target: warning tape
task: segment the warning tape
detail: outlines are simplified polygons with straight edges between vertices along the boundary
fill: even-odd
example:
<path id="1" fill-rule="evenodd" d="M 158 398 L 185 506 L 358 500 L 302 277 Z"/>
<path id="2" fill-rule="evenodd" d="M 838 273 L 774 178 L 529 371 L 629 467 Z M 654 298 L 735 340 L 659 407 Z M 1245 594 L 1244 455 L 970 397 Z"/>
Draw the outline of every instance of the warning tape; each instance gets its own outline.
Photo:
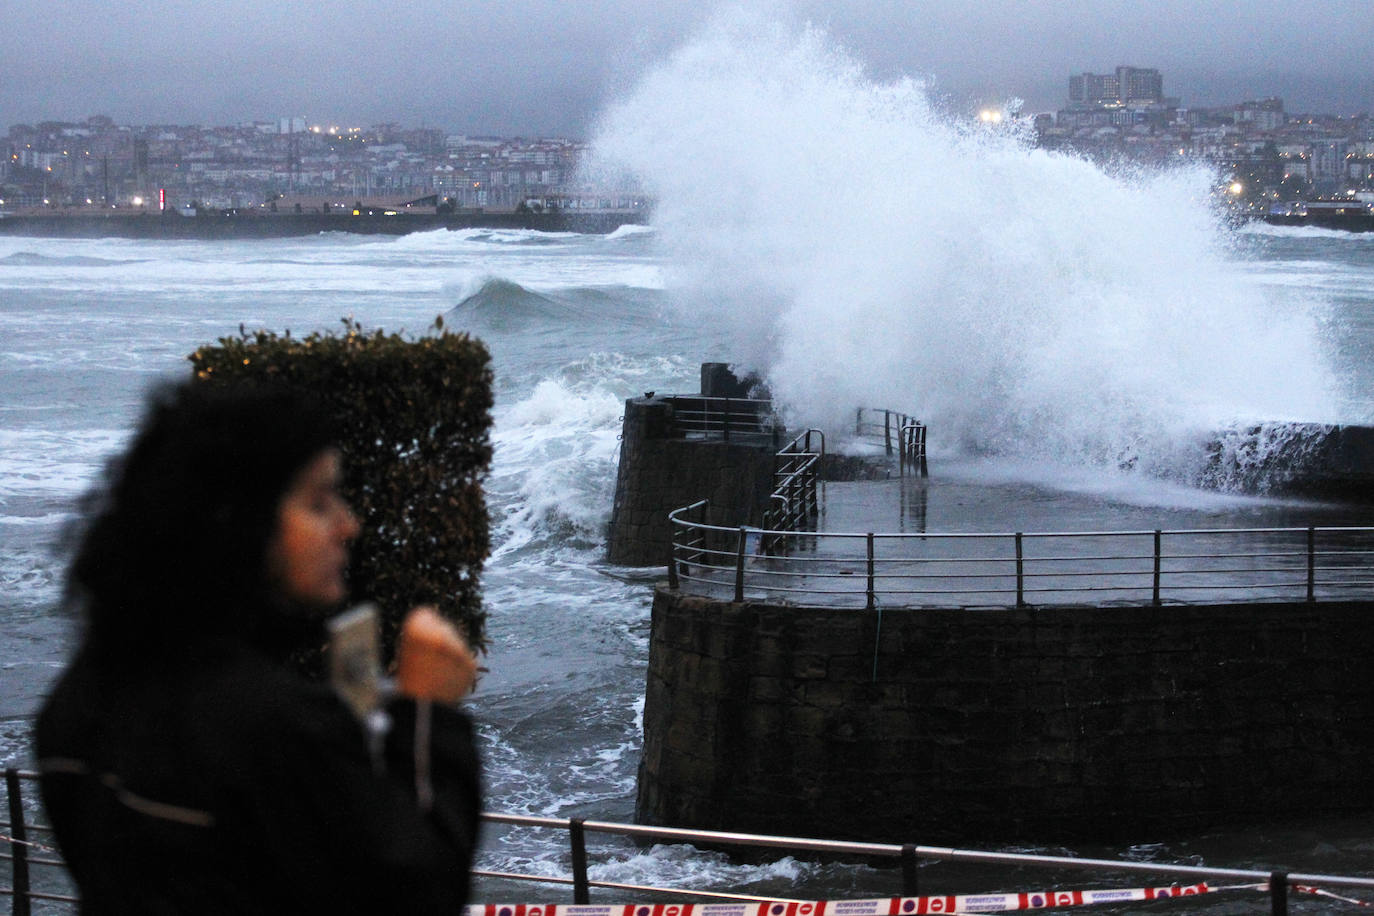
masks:
<path id="1" fill-rule="evenodd" d="M 0 834 L 0 842 L 4 842 L 13 845 L 22 846 L 43 852 L 53 854 L 59 854 L 58 850 L 50 846 L 35 842 L 30 841 L 20 840 L 8 835 Z"/>
<path id="2" fill-rule="evenodd" d="M 610 906 L 494 904 L 467 906 L 465 916 L 921 916 L 925 914 L 948 914 L 1002 912 L 1153 900 L 1200 895 L 1233 888 L 1217 888 L 1202 884 L 1148 888 L 1095 890 L 1054 890 L 999 894 L 939 896 L 833 901 L 781 901 L 729 904 L 627 904 Z M 1247 890 L 1261 885 L 1244 885 Z"/>
<path id="3" fill-rule="evenodd" d="M 1337 900 L 1350 905 L 1366 908 L 1374 908 L 1374 903 L 1364 901 L 1336 894 L 1316 887 L 1304 885 L 1293 885 L 1292 888 L 1295 892 Z"/>

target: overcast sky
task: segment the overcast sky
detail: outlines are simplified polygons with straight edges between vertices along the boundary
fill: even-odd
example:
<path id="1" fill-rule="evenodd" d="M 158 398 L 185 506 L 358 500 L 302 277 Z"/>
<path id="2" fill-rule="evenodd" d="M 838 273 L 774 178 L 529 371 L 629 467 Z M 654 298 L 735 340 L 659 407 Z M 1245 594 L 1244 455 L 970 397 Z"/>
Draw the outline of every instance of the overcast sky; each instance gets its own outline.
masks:
<path id="1" fill-rule="evenodd" d="M 359 125 L 388 121 L 473 134 L 586 136 L 599 107 L 634 82 L 635 75 L 689 39 L 710 15 L 711 3 L 670 0 L 147 0 L 128 4 L 102 0 L 7 1 L 0 22 L 0 126 L 105 114 L 122 123 L 226 124 L 301 115 L 309 121 Z M 1374 0 L 830 0 L 749 0 L 789 22 L 820 24 L 879 80 L 904 75 L 923 77 L 956 106 L 1022 97 L 1033 112 L 1062 106 L 1071 72 L 1109 72 L 1119 64 L 1158 68 L 1167 93 L 1186 105 L 1207 106 L 1278 95 L 1290 112 L 1350 114 L 1374 109 Z"/>

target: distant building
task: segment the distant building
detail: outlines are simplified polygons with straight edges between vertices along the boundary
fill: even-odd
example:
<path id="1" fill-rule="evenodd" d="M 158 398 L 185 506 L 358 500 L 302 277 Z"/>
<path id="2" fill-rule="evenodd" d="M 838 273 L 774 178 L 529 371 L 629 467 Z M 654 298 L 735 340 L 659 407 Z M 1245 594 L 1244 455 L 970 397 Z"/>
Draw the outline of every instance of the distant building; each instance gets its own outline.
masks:
<path id="1" fill-rule="evenodd" d="M 1233 115 L 1234 121 L 1239 124 L 1248 124 L 1259 130 L 1266 131 L 1276 130 L 1284 125 L 1286 118 L 1282 98 L 1270 98 L 1257 101 L 1246 101 L 1236 106 Z"/>
<path id="2" fill-rule="evenodd" d="M 1347 145 L 1345 140 L 1334 139 L 1314 144 L 1312 148 L 1312 170 L 1314 179 L 1326 179 L 1343 180 L 1348 176 L 1347 155 Z"/>
<path id="3" fill-rule="evenodd" d="M 1164 102 L 1162 77 L 1158 69 L 1118 66 L 1113 74 L 1100 74 L 1086 73 L 1069 76 L 1069 107 L 1073 108 L 1161 106 Z"/>

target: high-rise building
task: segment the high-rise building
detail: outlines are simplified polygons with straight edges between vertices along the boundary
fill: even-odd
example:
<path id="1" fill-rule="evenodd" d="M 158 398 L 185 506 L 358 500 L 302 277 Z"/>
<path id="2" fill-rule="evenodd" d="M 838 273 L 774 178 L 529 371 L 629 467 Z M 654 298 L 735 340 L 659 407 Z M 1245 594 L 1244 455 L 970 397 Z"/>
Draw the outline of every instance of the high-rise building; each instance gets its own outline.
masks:
<path id="1" fill-rule="evenodd" d="M 1085 108 L 1159 105 L 1163 103 L 1162 77 L 1158 69 L 1118 66 L 1113 74 L 1099 74 L 1087 73 L 1071 75 L 1069 79 L 1069 102 L 1071 107 Z"/>
<path id="2" fill-rule="evenodd" d="M 1126 66 L 1117 66 L 1116 73 L 1121 99 L 1126 104 L 1161 104 L 1163 99 L 1162 76 L 1156 68 L 1137 68 Z"/>

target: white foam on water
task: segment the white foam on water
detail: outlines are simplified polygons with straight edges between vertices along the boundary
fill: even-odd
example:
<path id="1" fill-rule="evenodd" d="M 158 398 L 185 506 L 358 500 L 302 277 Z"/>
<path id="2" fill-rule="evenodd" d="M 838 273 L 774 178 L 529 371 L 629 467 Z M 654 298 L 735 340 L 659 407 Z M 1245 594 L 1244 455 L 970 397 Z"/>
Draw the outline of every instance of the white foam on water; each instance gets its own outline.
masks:
<path id="1" fill-rule="evenodd" d="M 1209 202 L 1211 175 L 1200 169 L 1112 175 L 1082 160 L 1032 149 L 1014 129 L 991 129 L 940 112 L 916 80 L 879 81 L 817 28 L 793 29 L 750 12 L 728 11 L 646 77 L 604 114 L 594 145 L 603 162 L 635 172 L 657 199 L 655 222 L 670 278 L 704 323 L 732 326 L 741 362 L 762 367 L 776 397 L 790 406 L 795 423 L 836 429 L 856 404 L 904 409 L 930 423 L 933 452 L 1041 456 L 1110 468 L 1131 457 L 1139 470 L 1184 479 L 1196 471 L 1209 431 L 1246 420 L 1329 420 L 1340 412 L 1321 322 L 1323 303 L 1305 294 L 1288 296 L 1245 275 Z"/>
<path id="2" fill-rule="evenodd" d="M 73 501 L 89 488 L 107 458 L 116 453 L 129 437 L 129 430 L 95 429 L 61 431 L 26 429 L 0 429 L 0 498 L 7 502 L 19 497 L 53 497 Z"/>
<path id="3" fill-rule="evenodd" d="M 609 241 L 618 241 L 628 238 L 637 238 L 652 235 L 654 231 L 653 227 L 639 224 L 627 224 L 619 227 L 604 237 Z"/>
<path id="4" fill-rule="evenodd" d="M 1286 226 L 1274 225 L 1261 221 L 1253 221 L 1247 223 L 1238 230 L 1243 234 L 1283 238 L 1308 239 L 1319 239 L 1329 241 L 1338 241 L 1353 246 L 1374 248 L 1374 234 L 1353 232 L 1312 226 Z"/>
<path id="5" fill-rule="evenodd" d="M 487 484 L 488 499 L 505 511 L 496 524 L 493 560 L 543 537 L 578 538 L 599 545 L 609 509 L 609 487 L 613 485 L 619 446 L 617 438 L 623 401 L 606 388 L 594 387 L 578 390 L 556 379 L 545 379 L 529 395 L 497 415 L 492 439 L 495 451 L 493 468 Z"/>

